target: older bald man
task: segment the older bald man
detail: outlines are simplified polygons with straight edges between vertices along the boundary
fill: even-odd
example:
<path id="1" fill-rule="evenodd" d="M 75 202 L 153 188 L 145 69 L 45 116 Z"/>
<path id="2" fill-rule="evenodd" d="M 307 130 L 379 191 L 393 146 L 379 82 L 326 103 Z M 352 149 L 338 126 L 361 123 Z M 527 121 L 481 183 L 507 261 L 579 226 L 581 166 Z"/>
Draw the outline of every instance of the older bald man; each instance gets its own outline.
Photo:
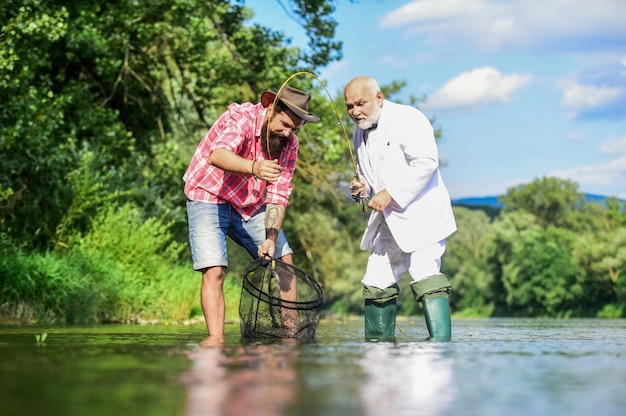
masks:
<path id="1" fill-rule="evenodd" d="M 407 270 L 412 280 L 410 286 L 416 301 L 422 303 L 430 339 L 445 341 L 451 339 L 451 325 L 448 296 L 452 285 L 441 271 L 441 258 L 445 250 L 445 239 L 457 230 L 449 194 L 439 171 L 438 151 L 431 122 L 418 109 L 386 100 L 375 79 L 364 76 L 353 78 L 346 86 L 344 92 L 347 110 L 351 118 L 358 126 L 353 138 L 360 177 L 350 184 L 353 195 L 369 197 L 368 205 L 372 211 L 361 242 L 361 249 L 371 251 L 363 280 L 365 331 L 366 338 L 395 337 L 396 317 L 396 300 L 399 294 L 398 282 Z"/>

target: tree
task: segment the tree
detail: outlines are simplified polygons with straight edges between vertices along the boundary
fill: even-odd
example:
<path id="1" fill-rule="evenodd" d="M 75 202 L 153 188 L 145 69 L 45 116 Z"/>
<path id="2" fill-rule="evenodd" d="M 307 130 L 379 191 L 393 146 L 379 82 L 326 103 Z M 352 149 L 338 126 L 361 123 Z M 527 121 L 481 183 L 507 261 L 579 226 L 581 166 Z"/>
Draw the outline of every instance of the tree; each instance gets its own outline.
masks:
<path id="1" fill-rule="evenodd" d="M 84 173 L 82 164 L 86 154 L 93 154 L 90 171 L 108 177 L 102 192 L 132 191 L 131 197 L 145 208 L 147 216 L 168 213 L 183 223 L 180 193 L 182 172 L 199 138 L 231 101 L 257 100 L 263 90 L 277 87 L 293 72 L 303 69 L 312 70 L 340 57 L 340 43 L 332 40 L 336 23 L 331 19 L 332 3 L 319 1 L 290 1 L 293 10 L 299 13 L 312 39 L 312 51 L 307 53 L 288 46 L 284 35 L 260 26 L 245 24 L 252 12 L 240 1 L 159 0 L 138 2 L 6 0 L 0 14 L 0 94 L 3 104 L 0 114 L 0 148 L 4 161 L 0 170 L 0 230 L 18 244 L 37 249 L 53 247 L 57 225 L 80 227 L 89 222 L 73 217 L 75 224 L 69 224 L 65 216 L 70 206 L 84 206 L 68 177 Z M 94 210 L 86 210 L 82 215 L 94 215 Z"/>
<path id="2" fill-rule="evenodd" d="M 586 280 L 585 294 L 596 312 L 609 305 L 616 305 L 618 317 L 622 316 L 626 309 L 626 227 L 617 227 L 612 229 L 597 233 L 587 233 L 579 235 L 573 247 L 573 257 L 580 274 Z"/>
<path id="3" fill-rule="evenodd" d="M 454 211 L 458 229 L 455 233 L 446 240 L 446 251 L 442 263 L 442 271 L 449 277 L 453 287 L 450 298 L 450 304 L 456 314 L 488 316 L 492 313 L 494 295 L 492 291 L 493 277 L 486 262 L 489 242 L 493 239 L 491 222 L 488 216 L 482 211 L 473 210 L 463 207 L 454 207 Z"/>
<path id="4" fill-rule="evenodd" d="M 560 226 L 568 226 L 568 215 L 573 211 L 581 207 L 584 201 L 584 195 L 578 192 L 578 185 L 572 181 L 555 178 L 543 177 L 533 181 L 532 183 L 509 188 L 505 196 L 501 197 L 501 201 L 504 205 L 504 212 L 510 212 L 518 210 L 522 210 L 535 215 L 541 225 L 547 226 L 549 225 Z"/>
<path id="5" fill-rule="evenodd" d="M 580 316 L 589 310 L 590 303 L 585 291 L 585 286 L 573 262 L 571 248 L 576 235 L 569 231 L 549 226 L 545 231 L 537 228 L 525 232 L 512 255 L 511 261 L 504 266 L 502 279 L 507 292 L 507 304 L 512 314 L 516 316 L 542 316 L 546 317 L 565 316 Z"/>

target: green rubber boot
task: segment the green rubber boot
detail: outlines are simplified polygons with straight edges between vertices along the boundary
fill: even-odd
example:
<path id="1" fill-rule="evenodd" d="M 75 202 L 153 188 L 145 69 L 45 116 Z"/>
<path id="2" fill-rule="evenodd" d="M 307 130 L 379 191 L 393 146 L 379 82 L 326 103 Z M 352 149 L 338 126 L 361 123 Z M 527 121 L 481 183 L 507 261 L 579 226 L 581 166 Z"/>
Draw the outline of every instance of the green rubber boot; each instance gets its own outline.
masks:
<path id="1" fill-rule="evenodd" d="M 448 295 L 438 296 L 442 292 L 432 295 L 427 295 L 423 298 L 422 303 L 424 311 L 426 323 L 430 336 L 429 340 L 436 341 L 450 341 L 451 337 L 451 322 Z"/>
<path id="2" fill-rule="evenodd" d="M 394 337 L 395 335 L 397 304 L 396 298 L 382 304 L 375 303 L 373 300 L 366 300 L 365 303 L 364 317 L 365 323 L 365 337 L 369 339 L 383 339 L 387 337 Z"/>
<path id="3" fill-rule="evenodd" d="M 364 293 L 365 303 L 364 312 L 365 338 L 368 340 L 385 341 L 395 341 L 395 335 L 397 308 L 397 298 L 399 290 L 399 286 L 395 285 L 385 290 L 369 286 L 364 286 Z"/>
<path id="4" fill-rule="evenodd" d="M 451 322 L 448 296 L 451 286 L 447 278 L 442 273 L 410 284 L 411 288 L 415 297 L 416 301 L 421 302 L 423 307 L 430 340 L 435 341 L 450 341 L 451 337 Z"/>

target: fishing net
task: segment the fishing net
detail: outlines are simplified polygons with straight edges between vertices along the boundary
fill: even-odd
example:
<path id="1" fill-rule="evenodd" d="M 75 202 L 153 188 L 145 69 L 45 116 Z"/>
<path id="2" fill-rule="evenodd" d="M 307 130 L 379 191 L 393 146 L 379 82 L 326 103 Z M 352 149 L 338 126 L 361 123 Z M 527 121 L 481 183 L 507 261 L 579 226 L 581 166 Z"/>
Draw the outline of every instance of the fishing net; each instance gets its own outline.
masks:
<path id="1" fill-rule="evenodd" d="M 294 266 L 277 259 L 259 258 L 248 265 L 244 273 L 239 310 L 241 322 L 241 337 L 252 338 L 272 337 L 281 338 L 313 338 L 320 320 L 320 312 L 323 301 L 323 292 L 319 284 L 310 275 Z"/>

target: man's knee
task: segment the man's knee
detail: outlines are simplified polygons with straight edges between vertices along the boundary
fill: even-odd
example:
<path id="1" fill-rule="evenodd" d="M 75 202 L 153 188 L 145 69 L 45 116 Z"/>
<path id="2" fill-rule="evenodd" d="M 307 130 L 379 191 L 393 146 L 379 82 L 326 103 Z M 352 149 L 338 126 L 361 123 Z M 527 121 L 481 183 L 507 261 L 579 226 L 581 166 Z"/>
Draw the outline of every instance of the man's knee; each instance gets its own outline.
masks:
<path id="1" fill-rule="evenodd" d="M 384 289 L 381 289 L 377 287 L 367 285 L 363 285 L 363 296 L 366 302 L 370 302 L 379 304 L 383 304 L 390 301 L 398 298 L 399 294 L 399 287 L 397 283 L 391 286 Z"/>
<path id="2" fill-rule="evenodd" d="M 223 284 L 225 277 L 226 272 L 226 268 L 221 266 L 212 266 L 214 267 L 209 267 L 201 269 L 203 283 L 210 284 Z"/>
<path id="3" fill-rule="evenodd" d="M 451 285 L 447 278 L 444 274 L 440 273 L 410 284 L 415 300 L 419 302 L 426 297 L 447 297 L 451 289 Z"/>

